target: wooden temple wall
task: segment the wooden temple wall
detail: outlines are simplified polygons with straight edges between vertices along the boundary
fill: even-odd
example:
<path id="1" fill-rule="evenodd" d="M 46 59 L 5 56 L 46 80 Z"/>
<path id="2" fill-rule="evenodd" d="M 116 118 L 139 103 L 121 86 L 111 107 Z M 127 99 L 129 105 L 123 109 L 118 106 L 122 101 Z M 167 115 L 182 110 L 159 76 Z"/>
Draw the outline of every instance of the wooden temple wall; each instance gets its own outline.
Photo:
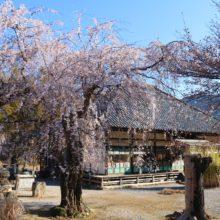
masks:
<path id="1" fill-rule="evenodd" d="M 167 148 L 170 144 L 170 139 L 164 135 L 164 131 L 160 130 L 146 133 L 138 132 L 128 131 L 127 129 L 113 128 L 110 133 L 108 139 L 108 145 L 110 146 L 110 150 L 108 151 L 108 155 L 112 155 L 110 160 L 107 156 L 99 157 L 99 167 L 97 171 L 100 174 L 110 175 L 117 174 L 140 174 L 140 169 L 135 165 L 136 161 L 137 155 L 146 153 L 146 147 L 141 154 L 140 152 L 141 148 L 145 146 L 151 147 L 154 151 L 159 169 L 162 172 L 168 172 L 174 170 L 183 171 L 184 167 L 184 163 L 183 159 L 176 161 L 172 161 L 171 157 L 170 152 Z M 193 134 L 195 139 L 205 139 L 211 141 L 215 140 L 217 136 L 207 136 Z M 141 173 L 149 173 L 148 167 L 144 166 L 141 169 Z M 91 164 L 86 164 L 88 165 L 87 170 L 95 170 L 96 168 L 91 166 Z M 130 152 L 132 148 L 139 147 L 139 150 L 135 152 L 134 151 Z M 184 153 L 187 154 L 189 153 L 189 147 L 186 147 Z M 107 152 L 103 152 L 103 155 L 107 155 Z"/>
<path id="2" fill-rule="evenodd" d="M 148 146 L 153 148 L 156 157 L 158 162 L 160 171 L 170 171 L 171 169 L 172 163 L 170 159 L 170 154 L 166 147 L 170 144 L 169 140 L 164 136 L 164 131 L 158 132 L 150 132 L 146 133 L 136 132 L 137 133 L 131 132 L 123 131 L 119 129 L 111 130 L 109 141 L 110 139 L 111 151 L 109 152 L 112 157 L 112 161 L 108 161 L 108 169 L 107 174 L 125 173 L 129 174 L 130 173 L 139 173 L 139 169 L 135 166 L 136 158 L 140 152 L 135 152 L 131 157 L 130 150 L 132 146 L 137 147 L 141 147 Z M 142 174 L 148 172 L 148 167 L 141 167 Z"/>

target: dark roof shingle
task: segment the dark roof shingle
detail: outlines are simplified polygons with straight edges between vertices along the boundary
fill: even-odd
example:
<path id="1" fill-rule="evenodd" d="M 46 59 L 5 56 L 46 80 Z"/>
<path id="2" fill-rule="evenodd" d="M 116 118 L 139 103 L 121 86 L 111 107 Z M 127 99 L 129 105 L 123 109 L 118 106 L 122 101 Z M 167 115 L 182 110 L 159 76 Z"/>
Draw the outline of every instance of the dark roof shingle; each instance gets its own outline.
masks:
<path id="1" fill-rule="evenodd" d="M 219 133 L 220 129 L 220 120 L 201 111 L 165 93 L 153 86 L 147 85 L 146 88 L 148 90 L 146 100 L 141 97 L 137 100 L 127 95 L 123 98 L 116 96 L 113 102 L 108 106 L 107 113 L 107 117 L 109 125 L 113 127 L 142 128 L 152 129 L 169 130 L 173 130 L 193 132 Z"/>

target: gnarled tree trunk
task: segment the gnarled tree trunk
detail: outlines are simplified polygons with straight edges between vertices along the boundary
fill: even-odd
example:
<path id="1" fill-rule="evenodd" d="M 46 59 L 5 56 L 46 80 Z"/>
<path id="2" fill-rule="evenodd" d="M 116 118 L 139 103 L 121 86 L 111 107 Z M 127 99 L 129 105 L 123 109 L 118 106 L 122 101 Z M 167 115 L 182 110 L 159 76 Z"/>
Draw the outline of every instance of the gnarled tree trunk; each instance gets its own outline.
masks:
<path id="1" fill-rule="evenodd" d="M 64 125 L 66 140 L 66 167 L 62 170 L 61 168 L 60 175 L 61 198 L 61 202 L 60 206 L 66 209 L 69 216 L 70 216 L 75 212 L 83 212 L 85 208 L 84 207 L 82 201 L 82 188 L 83 166 L 83 146 L 81 142 L 77 136 L 71 135 L 71 129 L 66 129 L 65 122 Z"/>
<path id="2" fill-rule="evenodd" d="M 84 207 L 82 201 L 82 188 L 83 166 L 83 145 L 80 139 L 80 135 L 75 133 L 79 131 L 77 131 L 77 126 L 74 120 L 75 116 L 77 116 L 70 112 L 69 117 L 63 116 L 62 123 L 64 130 L 66 142 L 66 170 L 60 175 L 61 179 L 60 178 L 61 184 L 61 205 L 59 206 L 65 207 L 69 216 L 73 215 L 73 211 L 82 212 L 87 209 Z M 87 88 L 87 89 L 84 93 L 84 105 L 81 111 L 76 112 L 79 119 L 83 119 L 86 115 L 89 108 L 91 98 L 93 93 L 98 87 L 95 83 L 92 86 Z"/>
<path id="3" fill-rule="evenodd" d="M 209 164 L 212 162 L 212 158 L 210 157 L 201 158 L 201 155 L 186 155 L 185 158 L 184 162 L 185 170 L 185 199 L 186 207 L 185 212 L 176 220 L 208 220 L 209 218 L 207 214 L 205 213 L 204 202 L 203 176 L 204 171 L 208 168 Z"/>
<path id="4" fill-rule="evenodd" d="M 82 181 L 83 173 L 82 158 L 77 154 L 76 156 L 76 152 L 74 153 L 71 151 L 75 151 L 71 148 L 67 148 L 67 162 L 66 160 L 67 165 L 64 172 L 63 173 L 61 169 L 60 176 L 61 197 L 61 202 L 60 206 L 66 209 L 68 214 L 68 215 L 72 215 L 75 212 L 83 212 L 82 197 Z M 80 145 L 82 144 L 80 143 L 75 143 Z M 70 151 L 72 152 L 70 155 Z"/>
<path id="5" fill-rule="evenodd" d="M 61 201 L 60 206 L 64 208 L 67 208 L 68 204 L 68 188 L 66 178 L 66 174 L 60 170 L 60 177 L 59 175 L 60 180 L 61 196 Z"/>

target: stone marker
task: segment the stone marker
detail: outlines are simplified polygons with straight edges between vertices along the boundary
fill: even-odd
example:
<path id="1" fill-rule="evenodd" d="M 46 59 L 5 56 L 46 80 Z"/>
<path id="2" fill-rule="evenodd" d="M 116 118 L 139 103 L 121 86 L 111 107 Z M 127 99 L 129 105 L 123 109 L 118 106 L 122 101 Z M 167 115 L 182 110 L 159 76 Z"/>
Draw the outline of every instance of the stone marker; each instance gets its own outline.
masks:
<path id="1" fill-rule="evenodd" d="M 46 183 L 44 182 L 33 182 L 32 187 L 32 196 L 35 197 L 41 198 L 45 196 L 44 195 L 46 190 Z"/>

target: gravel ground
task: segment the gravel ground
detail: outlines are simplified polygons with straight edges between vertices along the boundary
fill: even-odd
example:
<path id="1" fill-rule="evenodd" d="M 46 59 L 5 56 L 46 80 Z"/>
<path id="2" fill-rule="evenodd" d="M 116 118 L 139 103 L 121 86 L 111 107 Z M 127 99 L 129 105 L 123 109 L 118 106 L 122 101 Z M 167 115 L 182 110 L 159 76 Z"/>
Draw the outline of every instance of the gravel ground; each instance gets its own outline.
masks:
<path id="1" fill-rule="evenodd" d="M 83 198 L 85 203 L 91 208 L 93 212 L 87 219 L 97 219 L 104 220 L 102 219 L 123 220 L 130 220 L 135 219 L 142 220 L 157 220 L 170 219 L 167 217 L 176 210 L 183 210 L 185 206 L 185 199 L 183 194 L 163 195 L 158 194 L 158 192 L 165 188 L 180 189 L 184 189 L 184 186 L 177 184 L 166 184 L 157 186 L 138 188 L 107 190 L 93 190 L 83 189 Z M 22 219 L 49 219 L 49 209 L 60 204 L 60 193 L 59 182 L 55 181 L 47 180 L 47 185 L 45 198 L 39 199 L 31 197 L 31 191 L 19 191 L 20 198 L 23 202 L 25 206 L 29 211 L 29 214 L 25 214 Z M 220 201 L 220 188 L 210 188 L 205 190 L 205 205 L 207 213 L 214 219 L 220 219 L 220 207 L 218 202 Z"/>

